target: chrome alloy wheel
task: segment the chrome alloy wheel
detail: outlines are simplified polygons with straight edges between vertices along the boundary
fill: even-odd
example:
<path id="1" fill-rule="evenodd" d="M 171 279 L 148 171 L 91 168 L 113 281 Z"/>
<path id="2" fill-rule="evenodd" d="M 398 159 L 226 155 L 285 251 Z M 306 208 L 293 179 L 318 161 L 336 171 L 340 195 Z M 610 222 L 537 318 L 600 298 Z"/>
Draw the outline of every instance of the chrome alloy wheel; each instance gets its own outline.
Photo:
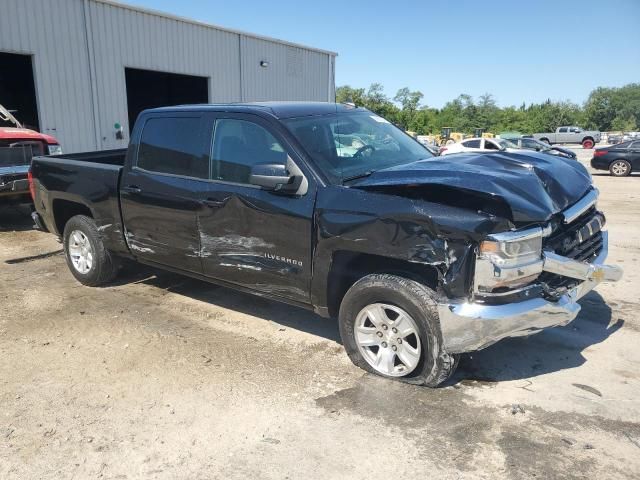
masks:
<path id="1" fill-rule="evenodd" d="M 81 230 L 73 230 L 69 237 L 68 254 L 75 269 L 82 274 L 86 274 L 91 270 L 93 263 L 94 255 L 92 247 L 88 238 Z"/>
<path id="2" fill-rule="evenodd" d="M 620 161 L 616 161 L 611 165 L 611 169 L 615 176 L 622 176 L 626 175 L 628 168 L 628 167 L 627 163 Z"/>
<path id="3" fill-rule="evenodd" d="M 398 377 L 405 376 L 412 372 L 418 365 L 421 354 L 421 346 L 417 324 L 408 313 L 396 306 L 380 303 L 375 303 L 367 306 L 360 311 L 354 323 L 354 335 L 357 346 L 361 354 L 370 366 L 383 375 Z"/>

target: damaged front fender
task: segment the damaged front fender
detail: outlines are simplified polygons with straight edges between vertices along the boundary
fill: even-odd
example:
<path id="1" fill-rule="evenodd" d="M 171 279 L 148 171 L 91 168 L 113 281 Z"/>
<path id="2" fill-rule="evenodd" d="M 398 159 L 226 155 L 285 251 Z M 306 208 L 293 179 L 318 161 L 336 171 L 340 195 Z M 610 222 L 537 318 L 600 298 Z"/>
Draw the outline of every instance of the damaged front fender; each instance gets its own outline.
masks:
<path id="1" fill-rule="evenodd" d="M 438 287 L 449 297 L 464 297 L 470 292 L 473 269 L 474 251 L 479 241 L 488 234 L 509 229 L 511 225 L 504 219 L 486 214 L 410 198 L 348 188 L 329 187 L 319 192 L 316 205 L 315 221 L 317 233 L 312 295 L 314 305 L 326 306 L 329 302 L 326 285 L 333 266 L 334 253 L 343 251 L 373 255 L 430 267 L 437 271 Z"/>

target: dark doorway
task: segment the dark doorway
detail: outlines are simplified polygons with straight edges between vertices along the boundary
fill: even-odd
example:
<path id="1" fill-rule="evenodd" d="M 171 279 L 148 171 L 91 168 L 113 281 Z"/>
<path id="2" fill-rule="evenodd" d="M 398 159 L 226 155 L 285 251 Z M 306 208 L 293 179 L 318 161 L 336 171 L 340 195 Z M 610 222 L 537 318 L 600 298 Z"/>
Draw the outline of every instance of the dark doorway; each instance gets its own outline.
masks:
<path id="1" fill-rule="evenodd" d="M 13 114 L 16 119 L 22 123 L 24 127 L 39 130 L 39 125 L 32 60 L 31 55 L 25 55 L 0 52 L 0 103 Z M 15 126 L 6 124 L 0 120 L 0 126 Z"/>
<path id="2" fill-rule="evenodd" d="M 206 77 L 201 77 L 129 68 L 125 68 L 129 127 L 131 132 L 137 117 L 143 109 L 184 104 L 208 103 L 208 83 Z"/>

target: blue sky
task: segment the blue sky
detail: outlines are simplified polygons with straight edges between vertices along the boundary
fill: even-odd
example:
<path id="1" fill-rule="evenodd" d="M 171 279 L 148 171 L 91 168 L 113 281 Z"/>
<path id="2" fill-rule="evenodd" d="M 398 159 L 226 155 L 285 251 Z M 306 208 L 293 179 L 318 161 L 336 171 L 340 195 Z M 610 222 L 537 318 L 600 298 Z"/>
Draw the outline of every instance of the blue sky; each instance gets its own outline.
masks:
<path id="1" fill-rule="evenodd" d="M 601 86 L 617 86 L 640 81 L 640 0 L 556 0 L 524 1 L 486 0 L 438 1 L 324 0 L 320 1 L 290 0 L 126 0 L 124 2 L 227 27 L 278 38 L 338 52 L 336 63 L 336 84 L 365 87 L 374 82 L 382 83 L 391 98 L 399 88 L 406 86 L 424 93 L 424 103 L 437 108 L 464 92 L 476 97 L 486 92 L 492 93 L 501 106 L 543 101 L 548 98 L 582 103 L 594 87 Z"/>

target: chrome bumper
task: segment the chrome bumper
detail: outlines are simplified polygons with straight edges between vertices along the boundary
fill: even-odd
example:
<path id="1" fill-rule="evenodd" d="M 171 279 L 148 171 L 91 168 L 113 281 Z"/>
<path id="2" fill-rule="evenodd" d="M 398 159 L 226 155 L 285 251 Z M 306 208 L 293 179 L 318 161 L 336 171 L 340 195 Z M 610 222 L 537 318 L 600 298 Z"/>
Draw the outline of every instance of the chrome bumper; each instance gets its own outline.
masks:
<path id="1" fill-rule="evenodd" d="M 488 305 L 474 302 L 456 303 L 442 303 L 438 305 L 444 347 L 448 353 L 460 353 L 482 349 L 504 338 L 530 335 L 548 327 L 565 325 L 575 318 L 581 309 L 578 300 L 600 283 L 606 281 L 618 281 L 622 276 L 622 268 L 604 264 L 608 253 L 608 232 L 603 231 L 603 249 L 596 259 L 591 263 L 580 262 L 551 253 L 545 253 L 543 270 L 584 281 L 565 294 L 557 301 L 549 301 L 542 298 L 536 298 L 520 302 L 500 305 Z"/>

